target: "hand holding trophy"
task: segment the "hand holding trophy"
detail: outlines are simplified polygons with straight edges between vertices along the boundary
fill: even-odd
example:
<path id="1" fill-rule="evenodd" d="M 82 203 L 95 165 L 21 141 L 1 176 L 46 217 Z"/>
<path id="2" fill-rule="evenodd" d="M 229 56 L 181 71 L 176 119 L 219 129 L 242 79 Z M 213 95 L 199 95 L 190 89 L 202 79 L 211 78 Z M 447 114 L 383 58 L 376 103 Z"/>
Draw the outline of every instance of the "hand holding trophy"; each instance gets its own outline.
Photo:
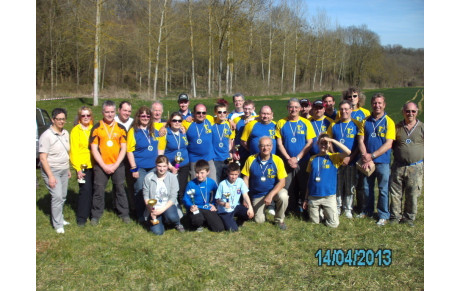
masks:
<path id="1" fill-rule="evenodd" d="M 227 212 L 231 212 L 232 210 L 230 202 L 230 199 L 229 199 L 231 195 L 231 193 L 230 192 L 226 192 L 222 194 L 225 198 L 226 199 L 225 203 L 226 201 L 225 210 Z M 228 209 L 226 206 L 228 202 L 229 206 Z"/>
<path id="2" fill-rule="evenodd" d="M 155 199 L 149 199 L 148 201 L 148 205 L 151 206 L 152 211 L 153 210 L 155 205 L 157 204 L 157 200 Z M 156 216 L 151 215 L 151 216 L 153 220 L 151 220 L 149 221 L 153 224 L 151 225 L 155 225 L 159 223 L 159 221 L 156 217 Z"/>
<path id="3" fill-rule="evenodd" d="M 176 166 L 175 164 L 176 169 L 179 169 L 180 166 L 179 165 L 183 160 L 184 162 L 184 158 L 182 156 L 178 155 L 176 155 L 175 158 Z M 180 153 L 179 151 L 178 154 Z"/>
<path id="4" fill-rule="evenodd" d="M 82 164 L 80 165 L 82 173 L 85 173 L 85 169 L 86 170 L 88 166 L 86 164 Z M 84 177 L 81 177 L 83 178 L 77 180 L 78 182 L 78 183 L 82 184 L 86 182 Z"/>
<path id="5" fill-rule="evenodd" d="M 190 196 L 192 202 L 192 206 L 196 206 L 195 203 L 194 197 L 195 193 L 195 189 L 190 189 L 185 193 Z M 197 207 L 197 210 L 193 211 L 194 216 L 195 215 L 199 213 L 199 209 Z"/>

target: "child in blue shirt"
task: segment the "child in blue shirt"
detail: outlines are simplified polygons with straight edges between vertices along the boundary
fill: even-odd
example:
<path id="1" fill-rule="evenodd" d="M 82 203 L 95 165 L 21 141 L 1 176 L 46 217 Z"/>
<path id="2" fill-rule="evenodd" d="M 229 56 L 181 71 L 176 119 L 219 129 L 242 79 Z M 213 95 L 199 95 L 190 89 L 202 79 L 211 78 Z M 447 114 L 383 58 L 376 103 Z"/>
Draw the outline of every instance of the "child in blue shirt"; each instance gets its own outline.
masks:
<path id="1" fill-rule="evenodd" d="M 215 181 L 207 177 L 209 174 L 209 165 L 207 161 L 203 160 L 197 160 L 195 167 L 196 178 L 188 182 L 185 191 L 183 199 L 184 205 L 187 210 L 187 214 L 192 226 L 200 233 L 203 229 L 203 225 L 206 223 L 211 231 L 219 232 L 224 230 L 224 226 L 217 213 L 217 209 L 215 205 L 214 195 L 217 189 L 217 185 Z"/>
<path id="2" fill-rule="evenodd" d="M 250 219 L 254 216 L 254 213 L 250 199 L 248 195 L 249 190 L 243 179 L 239 177 L 240 173 L 240 168 L 237 163 L 231 162 L 227 168 L 227 179 L 220 183 L 215 196 L 217 202 L 216 203 L 218 207 L 218 214 L 222 220 L 223 223 L 226 230 L 233 231 L 238 231 L 238 225 Z M 242 195 L 248 207 L 240 204 L 240 199 Z M 236 215 L 238 223 L 233 220 Z"/>

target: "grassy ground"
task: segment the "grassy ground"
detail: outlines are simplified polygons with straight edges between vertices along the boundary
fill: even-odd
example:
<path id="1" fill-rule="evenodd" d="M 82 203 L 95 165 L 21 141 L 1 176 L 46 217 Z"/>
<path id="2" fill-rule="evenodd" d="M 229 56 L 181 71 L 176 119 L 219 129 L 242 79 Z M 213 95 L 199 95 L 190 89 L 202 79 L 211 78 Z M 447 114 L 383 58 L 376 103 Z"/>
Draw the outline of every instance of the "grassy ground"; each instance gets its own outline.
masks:
<path id="1" fill-rule="evenodd" d="M 106 210 L 98 226 L 76 227 L 75 217 L 78 185 L 74 174 L 70 182 L 68 196 L 63 215 L 73 224 L 67 226 L 65 235 L 57 235 L 50 224 L 50 197 L 37 169 L 36 212 L 36 285 L 38 290 L 83 290 L 87 289 L 122 290 L 130 289 L 155 290 L 240 290 L 244 289 L 257 290 L 362 289 L 380 289 L 399 290 L 424 288 L 424 194 L 420 197 L 416 227 L 412 228 L 405 225 L 388 225 L 379 229 L 373 219 L 351 220 L 341 217 L 340 225 L 336 230 L 320 225 L 314 225 L 296 216 L 287 216 L 288 231 L 279 231 L 272 223 L 273 217 L 269 216 L 265 224 L 257 225 L 253 222 L 246 223 L 238 233 L 187 232 L 182 234 L 170 229 L 161 237 L 154 236 L 136 223 L 125 224 L 112 212 L 111 187 L 106 188 Z M 373 249 L 392 249 L 392 264 L 388 266 L 319 266 L 315 254 L 318 249 Z M 404 102 L 413 98 L 418 103 L 423 97 L 423 89 L 414 88 L 379 90 L 387 96 L 387 111 L 396 122 L 401 119 L 399 111 Z M 89 99 L 37 102 L 37 106 L 49 110 L 61 106 L 66 107 L 72 115 L 83 102 L 91 103 Z M 258 109 L 263 104 L 271 104 L 275 110 L 275 120 L 285 116 L 286 100 L 260 100 L 255 102 Z M 165 101 L 165 111 L 176 109 L 176 101 Z M 366 108 L 370 108 L 369 101 L 374 91 L 365 91 L 368 98 Z M 135 109 L 146 101 L 135 101 L 133 105 Z M 322 93 L 312 94 L 309 98 L 321 97 Z M 203 100 L 208 105 L 215 100 Z M 100 117 L 100 110 L 95 109 L 96 115 Z M 270 99 L 266 97 L 250 98 L 255 99 Z M 66 128 L 71 129 L 70 121 Z"/>

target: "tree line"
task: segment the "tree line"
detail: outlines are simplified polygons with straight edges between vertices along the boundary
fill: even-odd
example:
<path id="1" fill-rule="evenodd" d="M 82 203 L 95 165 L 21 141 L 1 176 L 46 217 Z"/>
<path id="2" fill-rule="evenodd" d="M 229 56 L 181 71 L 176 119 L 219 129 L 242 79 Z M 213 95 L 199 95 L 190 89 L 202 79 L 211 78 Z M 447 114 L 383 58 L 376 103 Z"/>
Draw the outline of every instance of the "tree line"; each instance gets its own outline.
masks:
<path id="1" fill-rule="evenodd" d="M 341 27 L 333 24 L 324 10 L 313 15 L 309 14 L 306 0 L 291 0 L 275 1 L 269 0 L 36 0 L 36 87 L 39 94 L 53 95 L 65 93 L 83 93 L 125 90 L 136 92 L 146 98 L 156 99 L 178 91 L 188 92 L 192 97 L 230 95 L 237 91 L 250 95 L 263 95 L 328 90 L 339 90 L 347 86 L 369 87 L 399 87 L 423 85 L 424 50 L 404 48 L 399 45 L 382 46 L 378 35 L 364 26 Z"/>

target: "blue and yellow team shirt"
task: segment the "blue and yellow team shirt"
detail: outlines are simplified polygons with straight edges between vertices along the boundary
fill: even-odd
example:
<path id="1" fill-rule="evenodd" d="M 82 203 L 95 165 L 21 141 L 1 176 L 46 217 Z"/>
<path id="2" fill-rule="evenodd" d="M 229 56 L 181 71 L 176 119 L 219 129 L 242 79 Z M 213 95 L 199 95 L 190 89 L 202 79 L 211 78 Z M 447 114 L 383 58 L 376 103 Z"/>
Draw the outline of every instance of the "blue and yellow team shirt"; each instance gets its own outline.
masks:
<path id="1" fill-rule="evenodd" d="M 167 128 L 167 132 L 165 138 L 161 139 L 160 140 L 158 147 L 159 150 L 164 150 L 164 154 L 169 160 L 172 165 L 176 165 L 175 157 L 178 156 L 182 157 L 184 159 L 179 163 L 179 167 L 189 164 L 189 157 L 187 149 L 188 141 L 186 135 L 179 130 L 177 135 L 169 128 Z"/>
<path id="2" fill-rule="evenodd" d="M 301 117 L 296 121 L 291 121 L 287 117 L 278 121 L 275 134 L 277 138 L 281 138 L 284 147 L 289 155 L 289 156 L 294 157 L 300 153 L 307 143 L 307 139 L 314 139 L 316 136 L 316 134 L 310 120 Z M 301 160 L 308 160 L 308 155 L 305 155 Z"/>
<path id="3" fill-rule="evenodd" d="M 328 117 L 327 117 L 323 115 L 322 117 L 317 120 L 316 120 L 312 117 L 309 118 L 309 119 L 316 134 L 316 136 L 313 140 L 313 143 L 309 153 L 311 154 L 309 155 L 315 155 L 319 153 L 320 151 L 318 143 L 317 145 L 318 137 L 323 133 L 327 133 L 330 137 L 331 135 L 331 125 L 332 125 L 334 121 Z"/>
<path id="4" fill-rule="evenodd" d="M 187 183 L 187 184 L 183 198 L 183 203 L 188 211 L 192 205 L 196 205 L 199 209 L 205 209 L 209 210 L 211 207 L 211 205 L 215 205 L 215 194 L 217 190 L 218 186 L 214 180 L 210 178 L 206 178 L 205 181 L 201 182 L 196 178 Z M 194 192 L 193 199 L 187 192 L 193 188 Z"/>
<path id="5" fill-rule="evenodd" d="M 240 116 L 235 118 L 233 121 L 234 122 L 236 126 L 234 142 L 234 145 L 240 145 L 241 143 L 241 138 L 244 128 L 246 124 L 253 120 L 252 118 L 250 121 L 246 122 L 246 119 L 244 119 Z M 248 151 L 243 147 L 241 146 L 238 151 L 239 155 L 240 155 L 241 159 L 245 159 L 250 155 Z M 257 117 L 256 115 L 254 118 Z"/>
<path id="6" fill-rule="evenodd" d="M 215 155 L 214 160 L 217 161 L 224 161 L 230 156 L 229 151 L 230 140 L 235 138 L 235 132 L 231 130 L 230 125 L 228 121 L 225 121 L 221 123 L 215 123 L 212 127 L 213 142 L 214 154 Z"/>
<path id="7" fill-rule="evenodd" d="M 362 107 L 356 109 L 354 109 L 351 114 L 351 118 L 356 120 L 362 123 L 366 117 L 370 116 L 370 111 Z M 336 120 L 340 120 L 341 115 L 339 110 Z"/>
<path id="8" fill-rule="evenodd" d="M 273 143 L 272 154 L 276 154 L 276 142 L 275 138 L 276 128 L 276 123 L 273 121 L 267 124 L 263 124 L 257 121 L 258 120 L 253 120 L 247 124 L 244 128 L 241 138 L 241 140 L 246 141 L 248 144 L 249 152 L 251 155 L 259 153 L 258 143 L 260 138 L 264 136 L 267 136 L 271 138 Z"/>
<path id="9" fill-rule="evenodd" d="M 280 179 L 286 178 L 287 174 L 282 160 L 279 156 L 272 154 L 268 161 L 264 165 L 262 162 L 259 155 L 255 154 L 250 156 L 247 160 L 241 172 L 244 175 L 249 177 L 249 194 L 251 198 L 258 198 L 262 197 L 266 195 L 273 189 Z"/>
<path id="10" fill-rule="evenodd" d="M 356 120 L 352 119 L 347 122 L 338 121 L 332 124 L 331 129 L 332 134 L 332 138 L 342 143 L 353 152 L 353 151 L 359 147 L 359 143 L 357 137 L 359 132 L 362 132 L 362 123 Z M 350 165 L 355 163 L 359 159 L 359 155 L 356 155 L 353 161 L 349 163 Z M 344 151 L 334 145 L 334 151 L 340 153 Z"/>
<path id="11" fill-rule="evenodd" d="M 214 153 L 212 141 L 213 141 L 212 127 L 213 123 L 207 117 L 202 123 L 198 123 L 194 122 L 190 123 L 184 122 L 188 125 L 186 127 L 183 120 L 183 124 L 186 129 L 186 136 L 189 143 L 187 148 L 189 156 L 190 162 L 195 162 L 201 159 L 208 161 L 212 160 L 214 157 Z"/>
<path id="12" fill-rule="evenodd" d="M 155 167 L 155 162 L 158 155 L 158 146 L 160 139 L 164 139 L 164 137 L 159 137 L 158 130 L 154 129 L 154 127 L 150 135 L 148 131 L 139 128 L 136 130 L 132 126 L 128 132 L 127 141 L 127 152 L 132 152 L 134 155 L 136 166 L 140 168 L 151 168 Z"/>
<path id="13" fill-rule="evenodd" d="M 379 149 L 386 141 L 388 139 L 395 140 L 396 136 L 396 132 L 395 125 L 394 121 L 385 113 L 382 117 L 376 120 L 371 116 L 367 117 L 364 121 L 363 125 L 364 135 L 364 142 L 366 149 L 368 153 L 372 153 Z M 374 160 L 374 163 L 382 163 L 389 164 L 391 159 L 391 148 L 382 155 L 378 157 Z"/>
<path id="14" fill-rule="evenodd" d="M 339 153 L 328 153 L 325 155 L 315 155 L 310 158 L 307 168 L 307 172 L 309 173 L 308 184 L 309 196 L 316 196 L 323 197 L 337 194 L 336 193 L 337 183 L 337 170 L 340 166 L 342 164 L 342 160 Z"/>

